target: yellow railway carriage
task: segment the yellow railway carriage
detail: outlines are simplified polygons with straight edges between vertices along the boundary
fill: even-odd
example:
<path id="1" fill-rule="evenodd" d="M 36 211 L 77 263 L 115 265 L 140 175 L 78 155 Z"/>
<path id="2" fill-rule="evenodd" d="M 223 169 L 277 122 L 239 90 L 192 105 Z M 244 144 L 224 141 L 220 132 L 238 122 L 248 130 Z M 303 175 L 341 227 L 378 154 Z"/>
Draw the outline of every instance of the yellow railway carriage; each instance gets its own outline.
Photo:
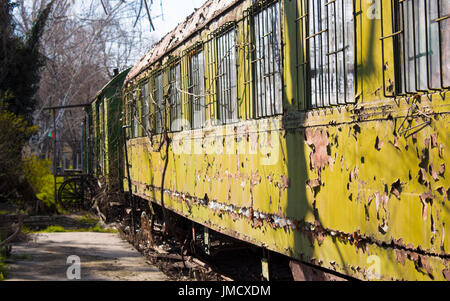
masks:
<path id="1" fill-rule="evenodd" d="M 129 139 L 127 143 L 132 187 L 124 180 L 125 187 L 135 195 L 161 205 L 162 194 L 165 208 L 214 230 L 288 256 L 297 262 L 309 263 L 347 276 L 368 280 L 450 280 L 450 168 L 449 101 L 450 71 L 450 5 L 448 1 L 397 0 L 298 0 L 266 1 L 210 0 L 160 41 L 129 72 L 123 88 L 123 101 Z"/>

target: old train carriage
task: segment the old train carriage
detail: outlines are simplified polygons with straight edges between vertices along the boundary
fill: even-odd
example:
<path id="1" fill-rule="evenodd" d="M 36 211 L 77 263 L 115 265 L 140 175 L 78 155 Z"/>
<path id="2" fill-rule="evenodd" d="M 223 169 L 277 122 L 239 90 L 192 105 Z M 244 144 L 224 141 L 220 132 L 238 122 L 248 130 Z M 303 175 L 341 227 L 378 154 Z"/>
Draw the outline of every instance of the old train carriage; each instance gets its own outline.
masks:
<path id="1" fill-rule="evenodd" d="M 129 140 L 127 144 L 129 154 L 131 187 L 125 188 L 142 198 L 160 205 L 162 194 L 165 207 L 206 227 L 304 262 L 359 279 L 450 280 L 450 216 L 449 130 L 450 40 L 449 1 L 395 0 L 360 1 L 344 0 L 300 0 L 266 1 L 210 0 L 160 41 L 131 69 L 125 81 L 123 93 Z"/>
<path id="2" fill-rule="evenodd" d="M 121 119 L 122 102 L 121 91 L 124 80 L 130 69 L 120 72 L 98 92 L 87 111 L 84 126 L 84 153 L 85 158 L 83 167 L 86 172 L 96 177 L 104 177 L 106 181 L 121 179 L 124 175 L 123 170 L 123 135 Z"/>

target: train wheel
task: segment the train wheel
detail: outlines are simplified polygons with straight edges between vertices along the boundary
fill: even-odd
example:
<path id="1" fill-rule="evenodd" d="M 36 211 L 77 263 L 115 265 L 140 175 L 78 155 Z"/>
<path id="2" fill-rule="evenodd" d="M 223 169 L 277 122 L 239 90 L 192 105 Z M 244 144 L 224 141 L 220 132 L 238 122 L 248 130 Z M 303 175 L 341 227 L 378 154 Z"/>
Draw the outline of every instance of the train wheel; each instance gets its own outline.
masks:
<path id="1" fill-rule="evenodd" d="M 65 210 L 79 210 L 84 209 L 86 210 L 90 208 L 93 195 L 93 190 L 91 186 L 88 182 L 81 178 L 72 178 L 63 182 L 58 191 L 58 201 L 61 207 Z"/>

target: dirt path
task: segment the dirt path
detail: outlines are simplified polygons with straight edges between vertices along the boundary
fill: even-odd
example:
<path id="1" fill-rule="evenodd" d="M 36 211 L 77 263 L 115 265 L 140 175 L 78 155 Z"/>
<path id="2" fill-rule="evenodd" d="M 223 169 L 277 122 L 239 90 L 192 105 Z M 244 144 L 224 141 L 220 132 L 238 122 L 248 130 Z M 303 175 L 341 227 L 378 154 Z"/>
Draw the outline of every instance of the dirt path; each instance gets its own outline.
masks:
<path id="1" fill-rule="evenodd" d="M 65 233 L 51 233 L 33 234 L 29 242 L 17 244 L 13 246 L 12 256 L 7 260 L 7 275 L 6 280 L 46 280 L 59 281 L 68 280 L 67 273 L 68 268 L 75 276 L 76 268 L 73 262 L 67 264 L 67 258 L 72 255 L 78 256 L 80 260 L 80 272 L 81 280 L 160 281 L 168 281 L 167 277 L 154 266 L 149 265 L 139 252 L 120 238 L 118 234 L 106 233 L 78 232 L 67 232 Z"/>

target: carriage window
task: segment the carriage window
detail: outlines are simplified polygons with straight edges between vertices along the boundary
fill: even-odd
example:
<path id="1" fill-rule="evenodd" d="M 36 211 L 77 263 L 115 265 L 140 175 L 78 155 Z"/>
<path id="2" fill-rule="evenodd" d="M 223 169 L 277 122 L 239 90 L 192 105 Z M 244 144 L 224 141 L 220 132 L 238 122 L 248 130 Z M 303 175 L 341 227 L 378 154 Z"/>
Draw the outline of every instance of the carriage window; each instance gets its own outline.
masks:
<path id="1" fill-rule="evenodd" d="M 236 31 L 233 29 L 218 37 L 216 41 L 217 53 L 217 64 L 218 68 L 216 77 L 217 79 L 217 93 L 218 119 L 224 124 L 237 121 L 238 114 L 237 109 L 237 80 L 236 57 Z"/>
<path id="2" fill-rule="evenodd" d="M 146 135 L 148 130 L 150 129 L 149 114 L 149 84 L 147 81 L 142 87 L 142 122 L 144 129 L 144 136 Z"/>
<path id="3" fill-rule="evenodd" d="M 189 86 L 191 109 L 191 124 L 194 129 L 203 127 L 205 120 L 205 97 L 204 66 L 204 62 L 203 51 L 198 51 L 190 57 L 190 88 Z"/>
<path id="4" fill-rule="evenodd" d="M 163 123 L 164 117 L 163 97 L 162 76 L 162 72 L 154 77 L 154 83 L 153 98 L 155 102 L 155 132 L 159 134 L 160 133 L 162 133 L 163 126 L 164 122 Z"/>
<path id="5" fill-rule="evenodd" d="M 131 138 L 132 138 L 132 106 L 130 102 L 132 98 L 132 94 L 129 92 L 127 92 L 125 96 L 125 102 L 124 104 L 126 112 L 126 121 L 128 126 L 129 126 L 126 131 L 127 136 Z"/>
<path id="6" fill-rule="evenodd" d="M 171 131 L 181 131 L 181 82 L 180 63 L 175 66 L 170 68 L 170 104 L 171 126 Z"/>
<path id="7" fill-rule="evenodd" d="M 353 0 L 308 0 L 308 29 L 306 38 L 308 49 L 310 84 L 310 106 L 314 108 L 347 103 L 354 102 L 354 45 Z"/>
<path id="8" fill-rule="evenodd" d="M 137 92 L 135 91 L 133 91 L 133 95 L 132 112 L 132 138 L 137 138 L 138 136 L 138 118 L 137 113 L 138 115 L 137 107 L 138 103 L 137 98 Z"/>
<path id="9" fill-rule="evenodd" d="M 270 116 L 282 113 L 282 89 L 281 66 L 281 55 L 280 8 L 280 3 L 277 2 L 253 15 L 253 32 L 255 44 L 254 56 L 252 60 L 253 70 L 255 78 L 254 82 L 256 117 L 261 117 Z"/>
<path id="10" fill-rule="evenodd" d="M 399 34 L 397 39 L 396 37 L 399 65 L 398 63 L 397 80 L 400 94 L 411 93 L 436 89 L 445 88 L 450 86 L 450 18 L 448 18 L 450 13 L 450 3 L 447 1 L 440 1 L 406 0 L 399 3 L 395 2 L 396 24 Z"/>

